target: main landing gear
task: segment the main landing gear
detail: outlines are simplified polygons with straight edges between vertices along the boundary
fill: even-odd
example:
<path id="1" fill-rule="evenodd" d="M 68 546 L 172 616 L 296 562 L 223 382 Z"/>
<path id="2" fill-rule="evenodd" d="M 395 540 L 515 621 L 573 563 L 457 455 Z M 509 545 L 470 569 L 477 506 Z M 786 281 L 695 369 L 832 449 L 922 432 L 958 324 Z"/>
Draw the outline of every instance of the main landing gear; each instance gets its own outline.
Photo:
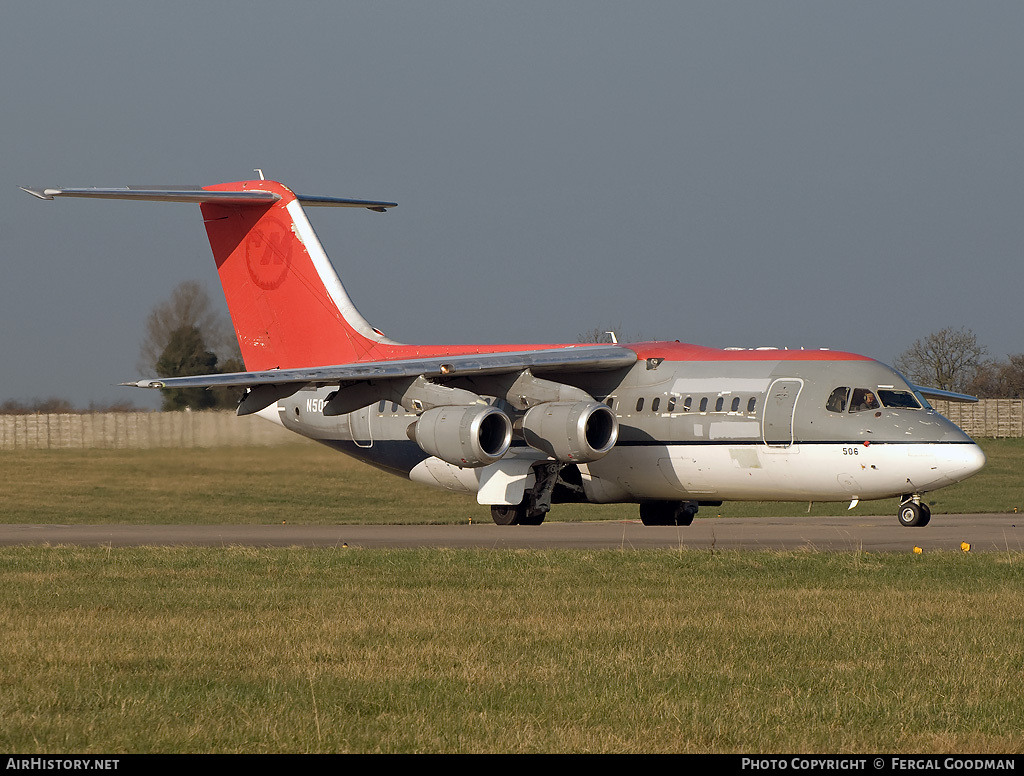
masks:
<path id="1" fill-rule="evenodd" d="M 908 527 L 921 527 L 925 526 L 929 523 L 931 515 L 928 505 L 922 502 L 919 494 L 908 494 L 901 497 L 901 501 L 898 513 L 898 519 L 901 525 Z"/>
<path id="2" fill-rule="evenodd" d="M 562 477 L 563 465 L 556 463 L 534 465 L 535 484 L 524 496 L 523 500 L 517 505 L 491 505 L 492 520 L 499 525 L 541 525 L 551 507 L 553 493 L 556 485 L 573 490 L 578 489 L 581 494 L 583 488 Z"/>
<path id="3" fill-rule="evenodd" d="M 641 503 L 639 509 L 641 521 L 645 526 L 665 526 L 669 525 L 690 526 L 698 511 L 699 504 L 695 501 L 678 502 L 672 501 L 649 501 Z"/>

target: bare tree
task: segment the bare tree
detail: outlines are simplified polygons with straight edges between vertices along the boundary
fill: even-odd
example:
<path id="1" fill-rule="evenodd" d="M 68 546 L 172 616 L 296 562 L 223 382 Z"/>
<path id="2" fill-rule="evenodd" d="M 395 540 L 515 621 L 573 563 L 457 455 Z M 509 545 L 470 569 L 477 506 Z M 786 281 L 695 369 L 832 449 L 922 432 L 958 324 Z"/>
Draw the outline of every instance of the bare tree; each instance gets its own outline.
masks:
<path id="1" fill-rule="evenodd" d="M 88 408 L 84 409 L 74 406 L 70 400 L 58 396 L 48 398 L 39 398 L 28 401 L 14 400 L 6 400 L 0 403 L 0 415 L 47 414 L 72 414 L 95 413 L 124 412 L 138 412 L 142 410 L 130 401 L 120 401 L 112 403 L 99 403 L 91 401 Z"/>
<path id="2" fill-rule="evenodd" d="M 239 371 L 244 369 L 236 337 L 224 315 L 217 310 L 201 284 L 196 281 L 185 281 L 175 288 L 170 298 L 154 307 L 146 321 L 146 334 L 140 347 L 140 370 L 163 377 L 173 377 Z M 240 395 L 239 389 L 220 388 L 208 389 L 162 389 L 164 410 L 222 408 L 230 409 L 237 406 Z"/>
<path id="3" fill-rule="evenodd" d="M 1002 389 L 1002 398 L 1024 398 L 1024 353 L 1009 355 L 1001 371 Z"/>
<path id="4" fill-rule="evenodd" d="M 0 414 L 9 415 L 38 414 L 67 414 L 79 412 L 68 399 L 57 397 L 51 397 L 43 399 L 34 399 L 30 401 L 7 400 L 0 404 Z"/>
<path id="5" fill-rule="evenodd" d="M 202 285 L 194 279 L 180 283 L 173 291 L 170 298 L 154 307 L 146 320 L 146 333 L 140 347 L 139 370 L 151 374 L 155 373 L 158 362 L 176 333 L 194 328 L 199 332 L 205 345 L 210 348 L 222 362 L 233 359 L 240 361 L 240 354 L 234 333 L 223 314 L 216 308 Z"/>
<path id="6" fill-rule="evenodd" d="M 608 343 L 612 342 L 612 336 L 608 332 L 614 332 L 615 328 L 595 327 L 595 328 L 582 332 L 577 335 L 577 342 L 586 344 L 597 343 Z"/>
<path id="7" fill-rule="evenodd" d="M 916 341 L 895 359 L 894 366 L 915 384 L 949 391 L 964 392 L 968 389 L 975 377 L 987 352 L 986 348 L 978 342 L 977 337 L 970 329 L 964 328 L 959 329 L 945 328 Z"/>
<path id="8" fill-rule="evenodd" d="M 577 336 L 576 343 L 587 344 L 595 343 L 602 344 L 606 344 L 614 342 L 635 342 L 639 341 L 643 338 L 638 334 L 626 335 L 623 334 L 621 322 L 618 326 L 609 325 L 596 327 L 580 333 Z"/>
<path id="9" fill-rule="evenodd" d="M 1024 354 L 1014 354 L 1008 356 L 1006 361 L 989 360 L 980 364 L 973 379 L 967 388 L 968 392 L 983 398 L 1024 398 Z"/>

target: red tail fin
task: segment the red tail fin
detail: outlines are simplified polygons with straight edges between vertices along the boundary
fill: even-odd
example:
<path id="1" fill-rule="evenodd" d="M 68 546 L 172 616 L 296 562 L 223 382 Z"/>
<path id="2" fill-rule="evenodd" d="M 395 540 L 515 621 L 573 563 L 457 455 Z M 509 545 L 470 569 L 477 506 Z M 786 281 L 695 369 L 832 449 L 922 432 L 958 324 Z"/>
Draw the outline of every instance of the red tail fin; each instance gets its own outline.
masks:
<path id="1" fill-rule="evenodd" d="M 272 204 L 224 204 L 205 202 L 201 204 L 205 224 L 246 368 L 250 370 L 332 365 L 373 359 L 383 345 L 397 345 L 370 326 L 354 307 L 293 192 L 278 182 L 261 180 L 208 186 L 207 191 L 266 190 L 278 194 L 282 198 Z"/>

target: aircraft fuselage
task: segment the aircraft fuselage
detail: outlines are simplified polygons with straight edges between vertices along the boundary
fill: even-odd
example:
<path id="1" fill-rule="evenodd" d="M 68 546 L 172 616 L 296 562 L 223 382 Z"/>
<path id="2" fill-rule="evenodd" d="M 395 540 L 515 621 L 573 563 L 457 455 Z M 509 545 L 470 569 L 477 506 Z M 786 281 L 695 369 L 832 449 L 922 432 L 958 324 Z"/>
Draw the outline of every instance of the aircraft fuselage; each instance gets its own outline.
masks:
<path id="1" fill-rule="evenodd" d="M 719 350 L 667 342 L 632 345 L 639 360 L 629 369 L 563 378 L 612 408 L 619 423 L 618 441 L 604 458 L 575 465 L 582 494 L 560 489 L 553 500 L 584 500 L 597 503 L 658 501 L 789 500 L 842 501 L 878 499 L 934 490 L 968 477 L 984 465 L 984 454 L 964 432 L 929 406 L 898 373 L 878 361 L 832 351 Z M 490 467 L 460 467 L 432 457 L 409 438 L 407 431 L 418 415 L 386 399 L 346 415 L 327 417 L 322 412 L 331 390 L 307 388 L 263 412 L 291 430 L 345 452 L 378 467 L 438 488 L 478 494 L 491 469 L 509 465 L 500 461 Z M 546 460 L 517 436 L 506 459 Z M 516 414 L 502 399 L 487 398 L 511 416 Z M 473 390 L 478 386 L 453 380 L 448 385 Z M 482 498 L 480 503 L 505 503 L 501 500 Z"/>

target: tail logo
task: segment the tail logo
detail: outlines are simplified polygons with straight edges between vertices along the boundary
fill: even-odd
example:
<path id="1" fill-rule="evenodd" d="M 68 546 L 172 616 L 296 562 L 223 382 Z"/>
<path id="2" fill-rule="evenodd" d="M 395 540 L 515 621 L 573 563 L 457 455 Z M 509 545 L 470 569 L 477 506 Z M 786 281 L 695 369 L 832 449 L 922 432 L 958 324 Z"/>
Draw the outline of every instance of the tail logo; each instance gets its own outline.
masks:
<path id="1" fill-rule="evenodd" d="M 273 224 L 272 231 L 253 227 L 246 241 L 246 263 L 250 277 L 255 284 L 264 290 L 274 290 L 282 284 L 290 268 L 289 240 L 294 238 L 290 231 L 283 230 L 279 224 Z"/>

